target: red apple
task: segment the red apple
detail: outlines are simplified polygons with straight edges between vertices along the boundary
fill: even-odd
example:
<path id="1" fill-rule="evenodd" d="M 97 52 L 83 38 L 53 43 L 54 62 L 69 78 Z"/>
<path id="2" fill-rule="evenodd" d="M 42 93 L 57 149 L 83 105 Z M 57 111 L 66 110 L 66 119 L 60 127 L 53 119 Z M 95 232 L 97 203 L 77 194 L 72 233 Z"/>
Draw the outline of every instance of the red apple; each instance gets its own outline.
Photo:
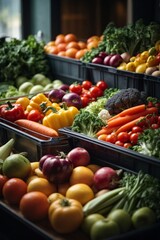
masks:
<path id="1" fill-rule="evenodd" d="M 94 186 L 95 186 L 97 190 L 108 189 L 110 190 L 116 188 L 118 186 L 119 178 L 119 174 L 118 176 L 117 171 L 109 167 L 103 167 L 99 169 L 95 172 L 94 177 Z"/>
<path id="2" fill-rule="evenodd" d="M 72 161 L 74 167 L 81 166 L 87 166 L 90 162 L 90 156 L 89 152 L 85 149 L 81 147 L 77 147 L 73 149 L 67 154 L 67 158 L 71 161 Z"/>

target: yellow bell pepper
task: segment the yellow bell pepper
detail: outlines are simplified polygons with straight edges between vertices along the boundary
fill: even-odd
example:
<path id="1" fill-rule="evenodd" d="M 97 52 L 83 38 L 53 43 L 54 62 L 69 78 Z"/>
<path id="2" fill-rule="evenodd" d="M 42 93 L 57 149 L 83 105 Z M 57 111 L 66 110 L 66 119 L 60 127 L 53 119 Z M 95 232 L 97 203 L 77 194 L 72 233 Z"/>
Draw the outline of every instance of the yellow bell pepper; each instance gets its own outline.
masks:
<path id="1" fill-rule="evenodd" d="M 36 109 L 40 111 L 41 113 L 42 111 L 40 104 L 45 103 L 47 107 L 48 106 L 51 106 L 52 104 L 51 100 L 50 102 L 49 100 L 43 93 L 39 93 L 37 94 L 30 99 L 30 102 L 26 109 L 27 112 L 29 112 L 34 109 Z"/>
<path id="2" fill-rule="evenodd" d="M 150 55 L 147 60 L 148 66 L 148 67 L 152 67 L 157 65 L 158 63 L 157 59 L 155 55 Z"/>
<path id="3" fill-rule="evenodd" d="M 47 115 L 43 118 L 42 124 L 51 128 L 57 131 L 59 128 L 68 127 L 72 125 L 75 115 L 79 113 L 79 111 L 76 107 L 72 106 L 71 106 L 67 108 L 61 108 L 58 112 L 55 108 L 53 111 L 53 112 Z M 51 107 L 47 108 L 50 109 L 50 108 Z"/>

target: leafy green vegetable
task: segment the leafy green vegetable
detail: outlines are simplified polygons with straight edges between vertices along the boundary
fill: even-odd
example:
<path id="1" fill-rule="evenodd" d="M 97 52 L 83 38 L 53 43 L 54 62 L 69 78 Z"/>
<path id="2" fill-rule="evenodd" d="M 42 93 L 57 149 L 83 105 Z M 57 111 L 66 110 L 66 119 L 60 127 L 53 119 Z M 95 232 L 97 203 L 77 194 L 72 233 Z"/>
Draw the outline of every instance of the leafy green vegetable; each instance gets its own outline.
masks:
<path id="1" fill-rule="evenodd" d="M 118 53 L 120 54 L 124 52 L 128 52 L 131 56 L 133 56 L 144 51 L 149 49 L 149 48 L 153 47 L 156 42 L 156 41 L 160 39 L 160 26 L 159 24 L 155 22 L 151 22 L 147 25 L 145 25 L 142 19 L 137 20 L 134 24 L 129 24 L 125 26 L 120 28 L 116 27 L 114 23 L 112 22 L 109 23 L 103 33 L 103 38 L 102 42 L 99 43 L 98 48 L 95 48 L 90 51 L 86 53 L 82 59 L 85 62 L 91 62 L 91 61 L 99 52 L 104 51 L 110 54 L 113 53 Z"/>
<path id="2" fill-rule="evenodd" d="M 104 126 L 106 125 L 97 115 L 83 109 L 81 109 L 79 114 L 76 115 L 72 125 L 70 129 L 76 132 L 84 134 L 90 137 L 95 137 L 96 133 Z"/>
<path id="3" fill-rule="evenodd" d="M 49 66 L 46 57 L 44 50 L 44 43 L 42 42 L 38 42 L 35 38 L 35 37 L 31 35 L 25 40 L 21 40 L 13 38 L 9 39 L 10 40 L 4 39 L 6 40 L 0 41 L 0 80 L 4 82 L 13 81 L 18 77 L 23 75 L 29 78 L 31 78 L 34 74 L 39 73 L 43 73 L 41 74 L 47 75 L 49 70 Z"/>
<path id="4" fill-rule="evenodd" d="M 149 207 L 156 213 L 157 219 L 160 219 L 160 200 L 159 202 L 160 196 L 160 180 L 148 174 L 144 173 L 140 170 L 137 175 L 132 173 L 127 172 L 123 172 L 125 173 L 120 181 L 120 186 L 126 188 L 126 197 L 124 198 L 123 199 L 121 203 L 121 207 L 125 209 L 130 213 L 132 213 L 137 209 L 145 206 Z"/>
<path id="5" fill-rule="evenodd" d="M 156 129 L 145 129 L 139 136 L 137 144 L 132 147 L 132 149 L 142 154 L 143 154 L 147 155 L 151 157 L 155 157 L 160 159 L 160 128 Z"/>

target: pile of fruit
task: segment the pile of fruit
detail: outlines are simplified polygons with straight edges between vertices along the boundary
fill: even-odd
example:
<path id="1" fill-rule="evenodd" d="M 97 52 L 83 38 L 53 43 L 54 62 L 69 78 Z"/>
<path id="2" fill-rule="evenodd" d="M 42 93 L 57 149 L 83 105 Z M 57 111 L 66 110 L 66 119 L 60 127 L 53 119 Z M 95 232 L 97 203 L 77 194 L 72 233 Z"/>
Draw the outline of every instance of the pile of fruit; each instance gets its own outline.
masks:
<path id="1" fill-rule="evenodd" d="M 58 34 L 54 40 L 47 43 L 44 47 L 45 52 L 48 54 L 54 54 L 58 56 L 67 57 L 79 60 L 83 57 L 86 52 L 91 50 L 92 48 L 96 48 L 101 40 L 102 40 L 102 36 L 97 36 L 97 35 L 89 37 L 86 41 L 78 40 L 78 39 L 76 35 L 72 33 L 67 33 L 69 34 Z"/>
<path id="2" fill-rule="evenodd" d="M 159 185 L 159 180 L 147 174 L 140 172 L 136 175 L 119 169 L 114 169 L 110 167 L 98 165 L 92 162 L 91 156 L 85 148 L 81 147 L 74 147 L 68 153 L 61 152 L 54 155 L 49 153 L 44 155 L 36 162 L 30 162 L 27 156 L 17 153 L 12 152 L 15 140 L 11 139 L 0 147 L 1 170 L 0 177 L 0 190 L 1 200 L 6 204 L 12 208 L 13 207 L 21 212 L 23 217 L 36 224 L 42 221 L 47 221 L 52 229 L 58 234 L 69 234 L 79 230 L 85 234 L 89 239 L 94 240 L 111 237 L 155 224 L 160 218 L 160 211 L 159 196 L 160 192 Z"/>

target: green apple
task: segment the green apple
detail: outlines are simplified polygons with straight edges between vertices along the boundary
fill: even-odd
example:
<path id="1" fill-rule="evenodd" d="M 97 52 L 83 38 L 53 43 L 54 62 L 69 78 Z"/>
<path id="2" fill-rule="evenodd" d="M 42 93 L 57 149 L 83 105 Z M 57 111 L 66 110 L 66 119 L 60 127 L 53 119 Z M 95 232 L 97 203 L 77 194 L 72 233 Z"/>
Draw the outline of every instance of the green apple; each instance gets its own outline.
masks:
<path id="1" fill-rule="evenodd" d="M 82 223 L 81 226 L 82 231 L 86 233 L 88 236 L 90 233 L 90 231 L 93 224 L 99 220 L 104 219 L 104 215 L 103 217 L 102 215 L 97 213 L 92 213 L 94 214 L 91 214 L 87 216 L 84 218 Z"/>
<path id="2" fill-rule="evenodd" d="M 30 89 L 29 94 L 34 94 L 40 92 L 44 90 L 44 87 L 41 85 L 36 85 L 34 86 Z"/>
<path id="3" fill-rule="evenodd" d="M 32 83 L 29 81 L 22 83 L 19 88 L 19 92 L 21 92 L 25 94 L 28 94 L 29 93 L 31 88 L 34 86 L 33 83 Z"/>
<path id="4" fill-rule="evenodd" d="M 110 237 L 115 236 L 119 234 L 120 234 L 120 230 L 118 225 L 115 221 L 105 218 L 101 220 L 99 220 L 93 224 L 91 228 L 90 235 L 91 240 L 95 240 L 106 239 Z"/>
<path id="5" fill-rule="evenodd" d="M 15 80 L 15 84 L 17 88 L 21 87 L 19 86 L 22 85 L 22 83 L 28 82 L 28 78 L 24 76 L 20 76 Z"/>
<path id="6" fill-rule="evenodd" d="M 156 215 L 154 211 L 148 207 L 144 207 L 137 209 L 133 214 L 131 220 L 132 218 L 132 222 L 134 227 L 135 228 L 137 229 L 143 227 L 148 226 L 156 222 Z"/>
<path id="7" fill-rule="evenodd" d="M 108 214 L 107 218 L 114 221 L 119 225 L 120 231 L 121 233 L 125 233 L 125 232 L 129 231 L 130 228 L 132 224 L 131 217 L 128 213 L 128 212 L 123 209 L 116 209 L 112 211 Z"/>
<path id="8" fill-rule="evenodd" d="M 49 90 L 53 89 L 53 85 L 54 84 L 51 83 L 47 84 L 44 88 L 44 90 Z"/>
<path id="9" fill-rule="evenodd" d="M 57 79 L 53 80 L 52 84 L 53 82 L 53 87 L 56 89 L 60 87 L 63 83 L 61 80 Z"/>

